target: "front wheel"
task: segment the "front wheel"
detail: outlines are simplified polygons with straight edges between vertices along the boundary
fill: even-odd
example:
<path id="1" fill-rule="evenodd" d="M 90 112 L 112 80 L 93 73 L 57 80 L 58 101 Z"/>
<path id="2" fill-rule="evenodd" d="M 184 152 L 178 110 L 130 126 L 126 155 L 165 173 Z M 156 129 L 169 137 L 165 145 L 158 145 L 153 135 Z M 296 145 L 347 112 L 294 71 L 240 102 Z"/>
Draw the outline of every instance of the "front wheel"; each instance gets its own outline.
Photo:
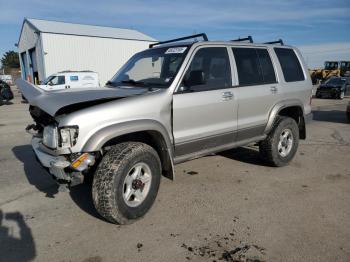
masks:
<path id="1" fill-rule="evenodd" d="M 299 131 L 298 126 L 295 120 L 289 117 L 281 117 L 279 116 L 276 120 L 272 130 L 265 140 L 260 142 L 259 147 L 260 154 L 265 161 L 270 165 L 279 167 L 287 165 L 293 158 L 297 150 L 299 142 Z"/>
<path id="2" fill-rule="evenodd" d="M 100 215 L 112 223 L 125 224 L 129 223 L 140 217 L 144 216 L 154 203 L 159 188 L 161 173 L 161 165 L 159 157 L 156 151 L 151 147 L 145 144 L 137 142 L 128 142 L 113 146 L 103 158 L 94 176 L 92 188 L 92 194 L 94 205 Z"/>

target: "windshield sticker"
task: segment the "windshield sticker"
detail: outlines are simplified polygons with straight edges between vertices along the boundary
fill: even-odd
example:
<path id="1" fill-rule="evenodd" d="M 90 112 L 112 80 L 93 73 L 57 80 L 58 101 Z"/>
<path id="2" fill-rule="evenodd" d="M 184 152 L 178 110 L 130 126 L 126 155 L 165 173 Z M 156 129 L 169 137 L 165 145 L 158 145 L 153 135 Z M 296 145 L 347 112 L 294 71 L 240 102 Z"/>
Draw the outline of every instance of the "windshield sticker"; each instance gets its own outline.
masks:
<path id="1" fill-rule="evenodd" d="M 164 53 L 167 54 L 171 54 L 184 53 L 187 48 L 188 47 L 172 47 L 174 48 L 170 48 Z"/>

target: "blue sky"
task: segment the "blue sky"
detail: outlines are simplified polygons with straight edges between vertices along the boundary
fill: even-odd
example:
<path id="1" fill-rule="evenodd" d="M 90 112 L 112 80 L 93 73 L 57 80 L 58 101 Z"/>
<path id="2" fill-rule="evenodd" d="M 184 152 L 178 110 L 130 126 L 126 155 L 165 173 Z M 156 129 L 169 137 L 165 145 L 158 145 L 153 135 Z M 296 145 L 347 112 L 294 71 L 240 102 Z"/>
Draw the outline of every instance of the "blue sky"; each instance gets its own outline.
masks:
<path id="1" fill-rule="evenodd" d="M 291 1 L 277 0 L 246 1 L 228 0 L 218 0 L 186 1 L 182 0 L 170 1 L 153 0 L 141 1 L 132 0 L 124 1 L 110 0 L 106 1 L 70 0 L 51 1 L 47 0 L 0 0 L 0 56 L 9 49 L 15 49 L 14 45 L 18 40 L 22 22 L 24 17 L 119 27 L 136 29 L 153 37 L 161 40 L 201 32 L 206 32 L 211 40 L 225 40 L 252 35 L 256 42 L 268 41 L 281 38 L 287 43 L 299 47 L 310 66 L 319 66 L 327 59 L 350 59 L 350 0 L 317 1 L 311 0 L 304 1 L 300 0 Z"/>

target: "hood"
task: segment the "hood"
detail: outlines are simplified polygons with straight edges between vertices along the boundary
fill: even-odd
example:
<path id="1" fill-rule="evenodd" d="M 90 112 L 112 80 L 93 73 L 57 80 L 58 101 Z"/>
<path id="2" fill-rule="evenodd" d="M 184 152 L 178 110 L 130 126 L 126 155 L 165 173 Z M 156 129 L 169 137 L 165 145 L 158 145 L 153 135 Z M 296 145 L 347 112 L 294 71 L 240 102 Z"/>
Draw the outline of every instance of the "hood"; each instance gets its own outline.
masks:
<path id="1" fill-rule="evenodd" d="M 54 116 L 63 109 L 74 106 L 75 110 L 109 101 L 142 94 L 149 92 L 147 88 L 127 87 L 109 88 L 105 87 L 87 88 L 66 89 L 54 91 L 46 91 L 22 79 L 17 79 L 16 84 L 30 105 L 36 106 L 50 115 Z"/>

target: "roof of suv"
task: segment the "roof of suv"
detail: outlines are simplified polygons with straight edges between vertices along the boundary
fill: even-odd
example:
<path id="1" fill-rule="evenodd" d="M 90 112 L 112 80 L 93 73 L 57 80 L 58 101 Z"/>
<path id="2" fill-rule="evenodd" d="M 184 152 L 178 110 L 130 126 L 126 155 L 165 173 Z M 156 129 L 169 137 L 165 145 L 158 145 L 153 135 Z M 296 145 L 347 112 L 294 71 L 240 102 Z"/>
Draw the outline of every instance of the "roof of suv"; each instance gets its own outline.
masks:
<path id="1" fill-rule="evenodd" d="M 259 47 L 266 46 L 264 47 L 271 46 L 283 46 L 291 48 L 291 46 L 286 45 L 285 46 L 281 38 L 277 41 L 268 42 L 264 43 L 254 43 L 253 41 L 253 37 L 249 36 L 245 38 L 239 38 L 234 40 L 226 41 L 209 41 L 207 35 L 203 33 L 202 34 L 198 34 L 190 36 L 181 37 L 181 38 L 174 39 L 163 41 L 156 43 L 150 44 L 150 48 L 172 47 L 179 46 L 205 45 L 214 45 L 243 46 L 255 46 Z M 199 41 L 196 39 L 200 37 L 204 38 L 203 39 L 203 41 Z M 184 42 L 184 40 L 189 40 L 187 39 L 192 39 L 195 41 L 190 41 Z"/>

